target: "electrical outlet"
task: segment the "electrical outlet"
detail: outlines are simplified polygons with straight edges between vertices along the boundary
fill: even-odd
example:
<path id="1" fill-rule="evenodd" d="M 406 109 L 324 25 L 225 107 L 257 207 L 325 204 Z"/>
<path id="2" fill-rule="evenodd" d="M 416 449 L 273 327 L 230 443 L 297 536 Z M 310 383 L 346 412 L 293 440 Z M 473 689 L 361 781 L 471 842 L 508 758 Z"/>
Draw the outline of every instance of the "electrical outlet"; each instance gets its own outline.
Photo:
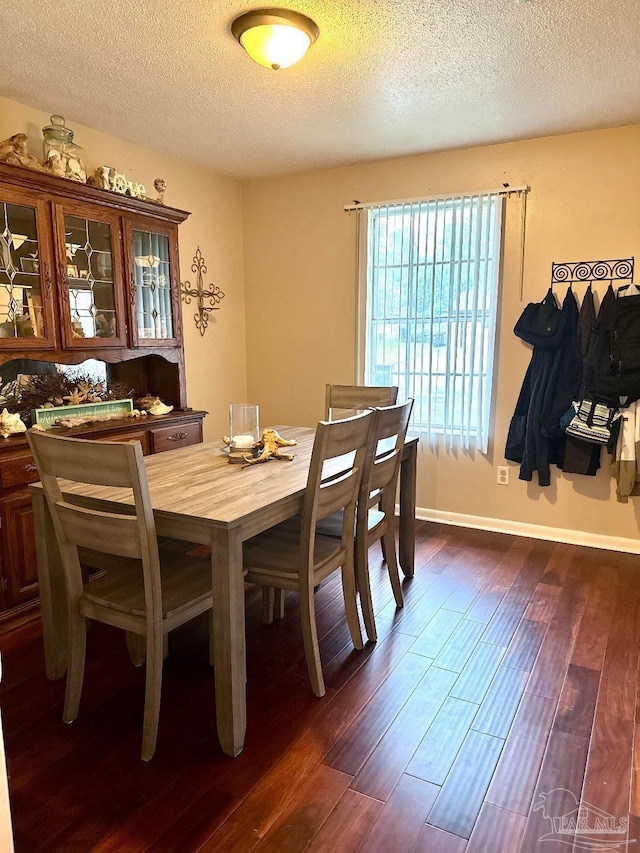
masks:
<path id="1" fill-rule="evenodd" d="M 497 476 L 496 480 L 497 484 L 504 485 L 509 485 L 509 479 L 510 471 L 509 467 L 505 466 L 497 466 Z"/>

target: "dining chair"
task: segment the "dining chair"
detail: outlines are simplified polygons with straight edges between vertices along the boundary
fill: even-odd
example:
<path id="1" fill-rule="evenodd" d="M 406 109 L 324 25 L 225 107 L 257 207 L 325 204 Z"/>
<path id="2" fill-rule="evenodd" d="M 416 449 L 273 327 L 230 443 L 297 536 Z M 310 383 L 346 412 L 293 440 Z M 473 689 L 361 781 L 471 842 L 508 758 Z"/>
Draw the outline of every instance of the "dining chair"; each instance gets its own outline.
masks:
<path id="1" fill-rule="evenodd" d="M 402 607 L 404 603 L 397 561 L 395 538 L 395 508 L 398 477 L 405 439 L 414 401 L 410 399 L 403 404 L 374 408 L 372 423 L 357 504 L 355 531 L 355 569 L 358 592 L 368 639 L 374 641 L 377 637 L 371 590 L 368 553 L 372 544 L 379 540 L 383 543 L 383 553 L 397 606 Z M 339 512 L 321 521 L 318 526 L 318 534 L 336 537 L 340 535 L 344 520 Z"/>
<path id="2" fill-rule="evenodd" d="M 68 662 L 63 720 L 69 724 L 77 718 L 84 676 L 87 619 L 105 623 L 141 637 L 146 649 L 146 678 L 141 758 L 147 762 L 154 755 L 158 728 L 164 645 L 168 632 L 212 608 L 212 581 L 209 561 L 159 549 L 140 441 L 106 442 L 60 437 L 30 430 L 27 435 L 38 470 L 55 531 L 64 573 L 68 616 Z M 90 509 L 90 499 L 75 495 L 67 499 L 62 495 L 60 480 L 86 485 L 112 487 L 129 490 L 133 497 L 132 514 L 124 514 L 122 508 L 107 511 Z M 106 570 L 88 579 L 83 575 L 81 557 L 85 549 L 98 553 L 98 563 Z M 137 645 L 127 636 L 130 649 Z M 214 658 L 210 641 L 210 662 Z"/>
<path id="3" fill-rule="evenodd" d="M 352 413 L 380 406 L 382 407 L 397 404 L 398 386 L 366 386 L 326 384 L 325 417 L 329 421 L 333 416 L 333 410 L 340 411 L 339 417 L 345 417 L 347 413 Z M 384 540 L 380 539 L 383 558 L 386 558 L 384 547 Z"/>
<path id="4" fill-rule="evenodd" d="M 277 619 L 283 615 L 282 601 L 285 589 L 299 593 L 304 650 L 313 692 L 319 697 L 325 695 L 316 624 L 314 589 L 324 579 L 340 568 L 346 617 L 353 645 L 357 649 L 364 648 L 357 606 L 354 566 L 354 529 L 356 504 L 367 448 L 372 412 L 367 412 L 346 419 L 319 423 L 316 430 L 302 512 L 297 524 L 285 522 L 243 543 L 243 556 L 246 580 L 262 586 L 266 613 L 273 615 L 273 589 L 278 596 Z M 316 522 L 342 509 L 342 531 L 339 538 L 316 535 Z"/>
<path id="5" fill-rule="evenodd" d="M 333 409 L 352 412 L 365 410 L 377 406 L 386 406 L 393 405 L 397 402 L 398 386 L 367 386 L 326 384 L 325 419 L 331 421 Z M 342 413 L 341 417 L 346 416 Z"/>

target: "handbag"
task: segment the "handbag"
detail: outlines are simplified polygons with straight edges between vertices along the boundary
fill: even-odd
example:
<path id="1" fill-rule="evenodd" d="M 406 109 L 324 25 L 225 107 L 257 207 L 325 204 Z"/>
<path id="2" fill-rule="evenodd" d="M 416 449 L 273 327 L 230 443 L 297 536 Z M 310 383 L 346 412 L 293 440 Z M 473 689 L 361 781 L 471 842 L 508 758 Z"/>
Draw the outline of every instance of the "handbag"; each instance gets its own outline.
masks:
<path id="1" fill-rule="evenodd" d="M 566 423 L 565 430 L 567 434 L 591 443 L 607 445 L 616 437 L 619 426 L 620 412 L 614 407 L 588 399 L 584 399 L 579 402 L 573 402 L 571 407 L 564 417 L 562 423 Z"/>
<path id="2" fill-rule="evenodd" d="M 551 287 L 542 301 L 538 303 L 528 303 L 514 327 L 514 334 L 535 347 L 550 348 L 557 348 L 561 342 L 567 315 L 559 308 Z"/>

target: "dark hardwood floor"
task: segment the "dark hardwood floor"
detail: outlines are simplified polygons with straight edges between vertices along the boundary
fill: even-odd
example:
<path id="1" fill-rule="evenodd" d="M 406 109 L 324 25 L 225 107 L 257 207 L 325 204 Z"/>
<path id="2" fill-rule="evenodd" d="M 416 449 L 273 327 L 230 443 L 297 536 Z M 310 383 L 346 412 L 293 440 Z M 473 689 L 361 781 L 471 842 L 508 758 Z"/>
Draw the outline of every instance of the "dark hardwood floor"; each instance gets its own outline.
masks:
<path id="1" fill-rule="evenodd" d="M 325 582 L 316 595 L 327 695 L 321 700 L 312 695 L 306 674 L 295 595 L 288 595 L 285 621 L 262 627 L 258 590 L 247 588 L 248 728 L 245 750 L 235 761 L 221 754 L 215 732 L 213 675 L 207 664 L 206 619 L 175 632 L 165 666 L 158 749 L 149 765 L 139 760 L 145 670 L 130 665 L 121 632 L 97 624 L 90 630 L 84 691 L 78 721 L 69 727 L 61 722 L 64 683 L 46 681 L 40 631 L 37 625 L 0 637 L 4 674 L 1 697 L 17 853 L 36 851 L 229 851 L 325 852 L 541 853 L 640 849 L 640 744 L 637 684 L 640 635 L 640 557 L 485 532 L 420 523 L 416 575 L 404 584 L 405 608 L 396 612 L 377 546 L 371 552 L 379 641 L 356 653 L 349 644 L 338 578 Z"/>

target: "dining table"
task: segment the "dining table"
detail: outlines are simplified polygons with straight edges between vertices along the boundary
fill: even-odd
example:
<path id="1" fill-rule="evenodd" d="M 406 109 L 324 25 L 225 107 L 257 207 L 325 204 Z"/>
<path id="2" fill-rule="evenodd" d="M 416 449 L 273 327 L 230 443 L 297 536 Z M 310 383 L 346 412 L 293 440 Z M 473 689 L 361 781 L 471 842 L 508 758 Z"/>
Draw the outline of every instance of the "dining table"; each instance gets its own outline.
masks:
<path id="1" fill-rule="evenodd" d="M 315 434 L 314 428 L 280 425 L 275 427 L 282 436 L 298 443 L 289 449 L 295 457 L 290 461 L 274 459 L 262 464 L 231 465 L 223 443 L 204 443 L 144 457 L 152 506 L 158 536 L 209 546 L 213 589 L 213 654 L 217 732 L 223 752 L 236 757 L 243 749 L 246 726 L 245 597 L 242 550 L 244 541 L 301 512 Z M 34 518 L 46 672 L 51 681 L 64 677 L 67 663 L 67 622 L 63 572 L 55 533 L 40 483 L 30 485 Z M 399 564 L 406 577 L 414 574 L 417 437 L 407 437 L 400 469 L 399 504 Z M 60 485 L 65 498 L 98 509 L 118 507 L 122 511 L 133 504 L 131 494 L 124 489 L 79 485 L 64 480 Z"/>

